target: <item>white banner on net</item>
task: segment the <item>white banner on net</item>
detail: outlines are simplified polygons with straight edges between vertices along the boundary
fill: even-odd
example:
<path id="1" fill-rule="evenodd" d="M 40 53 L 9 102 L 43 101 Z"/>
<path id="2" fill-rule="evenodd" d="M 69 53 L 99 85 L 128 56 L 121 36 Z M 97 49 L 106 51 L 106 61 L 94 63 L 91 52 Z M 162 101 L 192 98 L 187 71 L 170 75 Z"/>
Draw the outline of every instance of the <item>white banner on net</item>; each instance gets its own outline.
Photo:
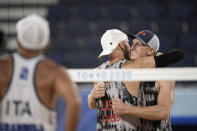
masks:
<path id="1" fill-rule="evenodd" d="M 143 69 L 118 69 L 69 69 L 68 72 L 73 80 L 76 82 L 90 82 L 109 81 L 148 81 L 163 80 L 167 80 L 186 81 L 197 81 L 197 68 L 193 67 L 188 67 L 190 68 L 185 67 L 187 68 L 165 68 Z"/>

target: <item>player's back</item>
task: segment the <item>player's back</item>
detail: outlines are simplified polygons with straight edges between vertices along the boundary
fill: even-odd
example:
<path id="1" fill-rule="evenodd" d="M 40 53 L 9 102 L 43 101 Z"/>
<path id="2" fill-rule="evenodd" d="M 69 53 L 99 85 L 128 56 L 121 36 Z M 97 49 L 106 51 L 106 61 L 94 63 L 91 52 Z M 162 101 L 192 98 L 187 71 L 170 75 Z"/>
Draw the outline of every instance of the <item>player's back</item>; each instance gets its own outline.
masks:
<path id="1" fill-rule="evenodd" d="M 60 70 L 58 65 L 42 56 L 38 56 L 30 59 L 24 57 L 16 53 L 14 55 L 4 58 L 0 59 L 0 130 L 36 130 L 45 130 L 49 131 L 51 130 L 55 130 L 56 126 L 56 114 L 53 109 L 54 107 L 56 97 L 54 88 L 55 80 L 56 76 Z"/>

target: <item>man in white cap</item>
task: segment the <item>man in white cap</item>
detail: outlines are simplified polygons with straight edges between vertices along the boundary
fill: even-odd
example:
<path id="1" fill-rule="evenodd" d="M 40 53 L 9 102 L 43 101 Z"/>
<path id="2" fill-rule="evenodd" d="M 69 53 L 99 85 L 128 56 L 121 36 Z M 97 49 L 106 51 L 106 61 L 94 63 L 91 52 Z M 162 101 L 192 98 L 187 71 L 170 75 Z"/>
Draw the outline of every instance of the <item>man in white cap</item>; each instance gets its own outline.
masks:
<path id="1" fill-rule="evenodd" d="M 136 131 L 141 129 L 141 124 L 140 120 L 134 116 L 128 115 L 123 115 L 119 113 L 114 114 L 112 107 L 113 102 L 114 98 L 118 98 L 118 100 L 123 101 L 124 104 L 136 106 L 138 105 L 138 99 L 133 92 L 139 87 L 139 82 L 101 82 L 102 83 L 95 84 L 93 88 L 88 97 L 89 107 L 93 109 L 97 109 L 97 131 L 122 131 L 129 130 Z M 130 56 L 130 47 L 128 43 L 128 39 L 127 35 L 120 31 L 121 30 L 114 29 L 110 30 L 107 30 L 103 35 L 101 39 L 102 49 L 103 47 L 103 52 L 98 56 L 100 57 L 104 55 L 108 55 L 109 59 L 108 61 L 102 64 L 99 68 L 104 69 L 108 69 L 131 68 L 144 68 L 163 67 L 176 62 L 182 60 L 184 56 L 184 53 L 178 50 L 175 50 L 161 56 L 155 56 L 140 57 L 134 60 L 127 60 Z"/>
<path id="2" fill-rule="evenodd" d="M 56 131 L 56 121 L 55 102 L 58 95 L 63 97 L 67 105 L 66 122 L 66 131 L 74 131 L 77 129 L 77 125 L 79 121 L 81 99 L 75 84 L 73 83 L 65 69 L 53 61 L 46 58 L 42 55 L 47 46 L 49 42 L 49 38 L 50 34 L 48 22 L 43 18 L 37 15 L 31 15 L 26 17 L 25 17 L 18 21 L 16 26 L 17 34 L 17 43 L 19 47 L 18 53 L 15 53 L 10 56 L 0 59 L 0 130 L 6 131 L 10 130 L 25 131 Z"/>

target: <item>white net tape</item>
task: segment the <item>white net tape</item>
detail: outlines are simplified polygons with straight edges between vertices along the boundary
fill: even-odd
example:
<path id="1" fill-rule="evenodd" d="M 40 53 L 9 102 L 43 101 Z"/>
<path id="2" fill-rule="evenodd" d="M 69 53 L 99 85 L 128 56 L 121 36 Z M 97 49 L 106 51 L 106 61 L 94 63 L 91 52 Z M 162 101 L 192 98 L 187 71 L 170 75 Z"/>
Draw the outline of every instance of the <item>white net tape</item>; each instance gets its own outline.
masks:
<path id="1" fill-rule="evenodd" d="M 72 79 L 76 82 L 90 82 L 109 81 L 146 81 L 165 80 L 185 81 L 197 81 L 197 68 L 195 67 L 189 67 L 187 68 L 167 68 L 141 69 L 115 69 L 69 69 L 68 71 L 71 76 Z"/>

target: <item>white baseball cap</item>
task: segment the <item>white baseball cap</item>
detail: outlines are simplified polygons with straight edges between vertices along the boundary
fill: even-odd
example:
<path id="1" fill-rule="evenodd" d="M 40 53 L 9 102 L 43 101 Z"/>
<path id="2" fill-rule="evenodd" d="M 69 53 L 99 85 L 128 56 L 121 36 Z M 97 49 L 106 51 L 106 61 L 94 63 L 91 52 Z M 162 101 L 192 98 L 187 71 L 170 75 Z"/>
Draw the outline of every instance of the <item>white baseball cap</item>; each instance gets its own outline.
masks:
<path id="1" fill-rule="evenodd" d="M 22 47 L 24 47 L 26 49 L 36 50 L 41 49 L 47 46 L 47 45 L 49 41 L 49 37 L 50 33 L 49 26 L 48 22 L 42 17 L 35 14 L 33 14 L 25 17 L 18 21 L 16 25 L 17 36 L 20 43 Z"/>
<path id="2" fill-rule="evenodd" d="M 111 54 L 115 49 L 119 43 L 123 41 L 128 39 L 128 36 L 124 33 L 121 31 L 117 29 L 109 29 L 111 30 L 107 30 L 102 36 L 101 39 L 101 43 L 103 51 L 101 53 L 98 57 L 99 58 L 102 56 Z"/>

